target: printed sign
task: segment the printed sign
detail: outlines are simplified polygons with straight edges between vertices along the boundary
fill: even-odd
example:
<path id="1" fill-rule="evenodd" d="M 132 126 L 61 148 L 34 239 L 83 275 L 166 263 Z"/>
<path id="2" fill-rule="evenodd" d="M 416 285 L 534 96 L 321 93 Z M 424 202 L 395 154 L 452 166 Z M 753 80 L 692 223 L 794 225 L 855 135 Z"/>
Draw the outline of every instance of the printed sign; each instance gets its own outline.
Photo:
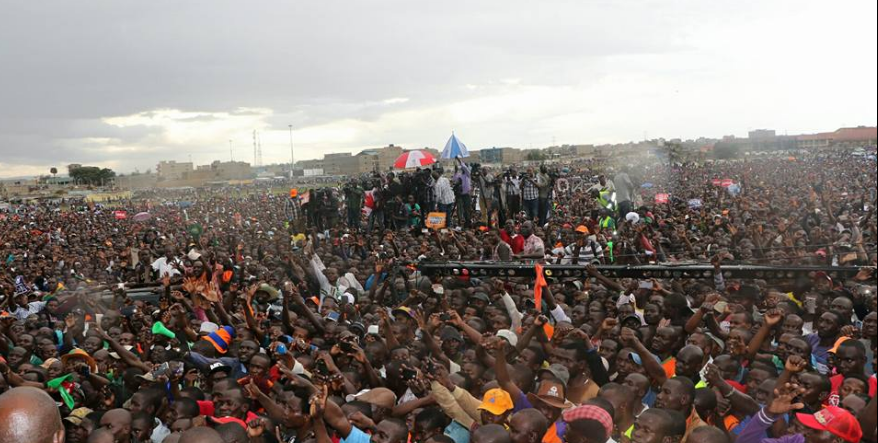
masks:
<path id="1" fill-rule="evenodd" d="M 436 230 L 441 229 L 446 227 L 446 213 L 442 212 L 432 212 L 427 215 L 425 222 L 426 227 Z"/>

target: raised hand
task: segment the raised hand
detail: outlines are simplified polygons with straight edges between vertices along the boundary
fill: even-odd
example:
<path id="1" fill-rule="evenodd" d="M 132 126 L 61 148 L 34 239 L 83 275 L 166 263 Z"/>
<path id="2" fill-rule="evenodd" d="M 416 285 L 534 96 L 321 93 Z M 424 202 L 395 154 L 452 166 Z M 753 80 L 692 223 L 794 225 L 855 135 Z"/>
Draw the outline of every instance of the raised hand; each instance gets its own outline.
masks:
<path id="1" fill-rule="evenodd" d="M 620 332 L 620 336 L 619 337 L 623 344 L 627 347 L 632 348 L 639 344 L 639 340 L 636 335 L 634 330 L 627 328 L 622 328 Z"/>
<path id="2" fill-rule="evenodd" d="M 720 371 L 718 367 L 712 363 L 707 365 L 707 370 L 705 376 L 706 380 L 710 386 L 714 387 L 718 385 L 722 380 L 722 376 Z"/>
<path id="3" fill-rule="evenodd" d="M 248 384 L 244 385 L 243 388 L 245 396 L 250 399 L 253 400 L 257 399 L 261 393 L 258 387 L 255 383 L 253 379 L 251 378 Z"/>
<path id="4" fill-rule="evenodd" d="M 785 364 L 785 370 L 793 374 L 803 372 L 807 366 L 807 362 L 801 357 L 797 355 L 790 355 Z"/>
<path id="5" fill-rule="evenodd" d="M 617 326 L 619 322 L 616 318 L 611 317 L 609 318 L 605 318 L 600 327 L 601 331 L 605 331 L 604 332 L 612 330 L 615 326 Z"/>
<path id="6" fill-rule="evenodd" d="M 767 408 L 767 412 L 773 415 L 783 415 L 796 410 L 803 409 L 805 405 L 800 402 L 794 402 L 796 398 L 803 394 L 807 390 L 794 383 L 788 383 L 774 390 L 774 397 Z"/>
<path id="7" fill-rule="evenodd" d="M 776 309 L 772 309 L 767 312 L 764 316 L 764 321 L 766 325 L 772 328 L 780 324 L 783 319 L 783 314 L 780 310 Z"/>

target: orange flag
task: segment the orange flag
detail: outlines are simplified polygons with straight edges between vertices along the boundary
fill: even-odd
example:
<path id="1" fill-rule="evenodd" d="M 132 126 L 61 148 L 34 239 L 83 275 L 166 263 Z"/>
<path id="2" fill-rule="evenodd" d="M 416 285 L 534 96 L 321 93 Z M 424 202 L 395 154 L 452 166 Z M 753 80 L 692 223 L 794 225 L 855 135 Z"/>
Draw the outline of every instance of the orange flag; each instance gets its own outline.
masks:
<path id="1" fill-rule="evenodd" d="M 543 287 L 547 287 L 547 284 L 543 274 L 543 268 L 541 264 L 536 264 L 535 267 L 536 276 L 534 292 L 534 296 L 536 311 L 541 312 L 542 295 L 542 291 Z"/>

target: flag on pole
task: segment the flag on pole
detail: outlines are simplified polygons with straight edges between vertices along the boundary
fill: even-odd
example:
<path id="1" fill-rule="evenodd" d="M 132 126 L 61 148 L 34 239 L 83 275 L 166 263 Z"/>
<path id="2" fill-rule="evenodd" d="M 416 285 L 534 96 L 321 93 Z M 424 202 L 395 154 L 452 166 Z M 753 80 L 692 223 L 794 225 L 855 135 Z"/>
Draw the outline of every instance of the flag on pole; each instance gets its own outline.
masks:
<path id="1" fill-rule="evenodd" d="M 536 277 L 534 291 L 534 295 L 535 307 L 538 313 L 541 311 L 542 299 L 542 291 L 544 287 L 547 287 L 547 283 L 543 274 L 543 266 L 537 263 L 535 266 Z"/>

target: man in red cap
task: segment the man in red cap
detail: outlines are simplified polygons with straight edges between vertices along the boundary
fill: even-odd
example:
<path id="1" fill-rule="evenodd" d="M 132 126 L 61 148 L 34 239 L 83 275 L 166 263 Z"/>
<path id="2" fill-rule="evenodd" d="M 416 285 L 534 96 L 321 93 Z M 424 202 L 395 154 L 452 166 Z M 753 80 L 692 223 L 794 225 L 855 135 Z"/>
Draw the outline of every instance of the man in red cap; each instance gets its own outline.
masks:
<path id="1" fill-rule="evenodd" d="M 776 439 L 764 438 L 765 433 L 777 420 L 782 420 L 784 415 L 804 407 L 803 403 L 794 403 L 795 399 L 805 391 L 796 384 L 788 384 L 775 390 L 775 396 L 771 403 L 756 414 L 737 438 L 735 443 L 859 443 L 864 435 L 859 421 L 849 412 L 839 407 L 831 406 L 812 414 L 797 413 L 794 416 L 803 432 L 784 436 Z"/>

